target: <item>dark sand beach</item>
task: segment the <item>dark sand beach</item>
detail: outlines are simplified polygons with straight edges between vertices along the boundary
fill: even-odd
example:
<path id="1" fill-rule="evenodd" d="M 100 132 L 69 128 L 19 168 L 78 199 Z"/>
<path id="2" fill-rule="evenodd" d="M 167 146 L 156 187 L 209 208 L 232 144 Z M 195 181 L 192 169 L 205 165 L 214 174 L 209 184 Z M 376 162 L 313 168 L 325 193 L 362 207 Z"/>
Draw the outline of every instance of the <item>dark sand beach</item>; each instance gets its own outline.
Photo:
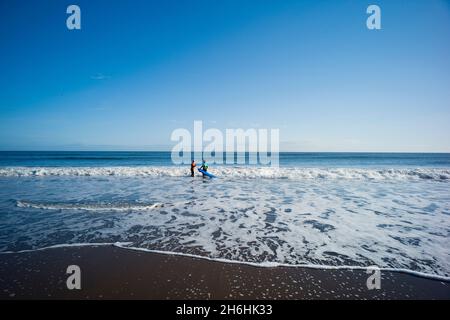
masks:
<path id="1" fill-rule="evenodd" d="M 248 265 L 217 262 L 204 259 L 128 250 L 112 246 L 101 246 L 97 247 L 68 247 L 21 253 L 0 254 L 0 299 L 7 299 L 244 299 L 450 299 L 450 283 L 427 279 L 399 272 L 381 272 L 381 289 L 368 290 L 366 286 L 367 275 L 364 270 L 328 270 L 297 267 L 257 267 Z M 81 290 L 68 290 L 66 286 L 66 266 L 75 264 L 81 268 Z"/>

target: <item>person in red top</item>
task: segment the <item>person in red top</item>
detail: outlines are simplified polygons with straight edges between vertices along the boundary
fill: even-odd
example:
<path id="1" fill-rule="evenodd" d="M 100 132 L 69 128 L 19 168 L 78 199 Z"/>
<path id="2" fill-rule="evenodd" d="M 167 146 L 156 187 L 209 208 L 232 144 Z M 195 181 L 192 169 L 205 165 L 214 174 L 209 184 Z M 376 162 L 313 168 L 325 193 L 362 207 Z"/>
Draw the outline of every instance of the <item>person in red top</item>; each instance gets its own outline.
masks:
<path id="1" fill-rule="evenodd" d="M 194 177 L 194 170 L 196 166 L 195 160 L 192 160 L 191 165 L 191 177 Z"/>

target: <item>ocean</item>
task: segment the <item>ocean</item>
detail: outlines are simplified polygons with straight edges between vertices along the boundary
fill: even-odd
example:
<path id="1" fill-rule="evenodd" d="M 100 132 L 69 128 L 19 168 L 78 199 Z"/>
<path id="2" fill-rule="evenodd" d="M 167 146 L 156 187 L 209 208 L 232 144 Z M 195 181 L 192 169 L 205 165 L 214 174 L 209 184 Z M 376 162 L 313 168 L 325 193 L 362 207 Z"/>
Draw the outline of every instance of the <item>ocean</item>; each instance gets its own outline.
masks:
<path id="1" fill-rule="evenodd" d="M 218 179 L 205 179 L 200 176 L 189 178 L 189 166 L 174 166 L 168 152 L 0 152 L 0 252 L 17 252 L 59 246 L 112 244 L 132 250 L 152 251 L 196 256 L 208 259 L 265 266 L 285 265 L 324 268 L 357 268 L 375 266 L 388 270 L 397 270 L 450 281 L 450 154 L 380 153 L 279 153 L 280 168 L 252 165 L 210 165 L 210 170 Z"/>

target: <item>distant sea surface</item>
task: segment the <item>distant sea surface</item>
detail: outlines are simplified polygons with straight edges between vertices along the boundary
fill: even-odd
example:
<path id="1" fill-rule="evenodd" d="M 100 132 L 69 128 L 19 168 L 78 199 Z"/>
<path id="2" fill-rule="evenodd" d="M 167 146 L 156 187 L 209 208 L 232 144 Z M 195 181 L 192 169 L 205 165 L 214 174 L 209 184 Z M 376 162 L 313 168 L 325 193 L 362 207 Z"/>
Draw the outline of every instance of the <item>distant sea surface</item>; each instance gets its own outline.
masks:
<path id="1" fill-rule="evenodd" d="M 450 154 L 386 153 L 279 153 L 279 168 L 246 164 L 218 165 L 210 162 L 210 172 L 216 175 L 218 179 L 203 179 L 200 174 L 193 178 L 189 177 L 189 166 L 177 166 L 172 163 L 170 152 L 0 152 L 0 252 L 14 252 L 77 244 L 114 244 L 125 248 L 200 256 L 204 258 L 269 266 L 280 265 L 301 265 L 313 267 L 354 267 L 377 266 L 450 281 Z"/>
<path id="2" fill-rule="evenodd" d="M 172 165 L 171 156 L 171 152 L 91 152 L 87 151 L 83 152 L 54 152 L 50 151 L 46 152 L 0 152 L 0 167 L 13 166 L 28 166 L 59 167 L 69 166 L 71 167 L 84 166 L 106 167 L 109 166 L 168 166 Z M 279 155 L 280 166 L 287 167 L 291 166 L 298 167 L 380 167 L 439 167 L 450 168 L 450 153 L 330 153 L 322 152 L 318 153 L 294 152 L 281 152 Z M 238 158 L 249 157 L 248 153 L 244 155 L 240 153 Z M 239 155 L 235 154 L 236 160 Z M 194 159 L 200 161 L 203 159 Z"/>

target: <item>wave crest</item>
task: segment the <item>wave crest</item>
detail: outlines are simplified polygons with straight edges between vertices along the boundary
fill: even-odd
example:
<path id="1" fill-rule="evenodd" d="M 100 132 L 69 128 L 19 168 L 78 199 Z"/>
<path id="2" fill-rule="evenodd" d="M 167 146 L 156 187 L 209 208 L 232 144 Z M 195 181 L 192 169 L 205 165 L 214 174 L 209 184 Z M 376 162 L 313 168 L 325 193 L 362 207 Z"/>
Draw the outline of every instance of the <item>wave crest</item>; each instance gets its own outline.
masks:
<path id="1" fill-rule="evenodd" d="M 450 169 L 424 168 L 391 168 L 387 169 L 349 168 L 292 168 L 252 167 L 239 167 L 217 166 L 209 170 L 215 175 L 222 178 L 253 178 L 286 179 L 300 180 L 307 179 L 346 179 L 369 180 L 425 180 L 448 181 L 450 178 Z M 189 168 L 184 167 L 156 166 L 150 166 L 146 167 L 16 167 L 0 168 L 0 177 L 35 177 L 58 176 L 108 176 L 131 177 L 180 177 L 189 176 Z"/>
<path id="2" fill-rule="evenodd" d="M 144 211 L 159 208 L 163 206 L 161 203 L 98 203 L 53 203 L 37 202 L 21 200 L 16 201 L 16 207 L 27 208 L 39 209 L 54 210 L 66 210 L 70 209 L 74 210 L 95 211 Z"/>

